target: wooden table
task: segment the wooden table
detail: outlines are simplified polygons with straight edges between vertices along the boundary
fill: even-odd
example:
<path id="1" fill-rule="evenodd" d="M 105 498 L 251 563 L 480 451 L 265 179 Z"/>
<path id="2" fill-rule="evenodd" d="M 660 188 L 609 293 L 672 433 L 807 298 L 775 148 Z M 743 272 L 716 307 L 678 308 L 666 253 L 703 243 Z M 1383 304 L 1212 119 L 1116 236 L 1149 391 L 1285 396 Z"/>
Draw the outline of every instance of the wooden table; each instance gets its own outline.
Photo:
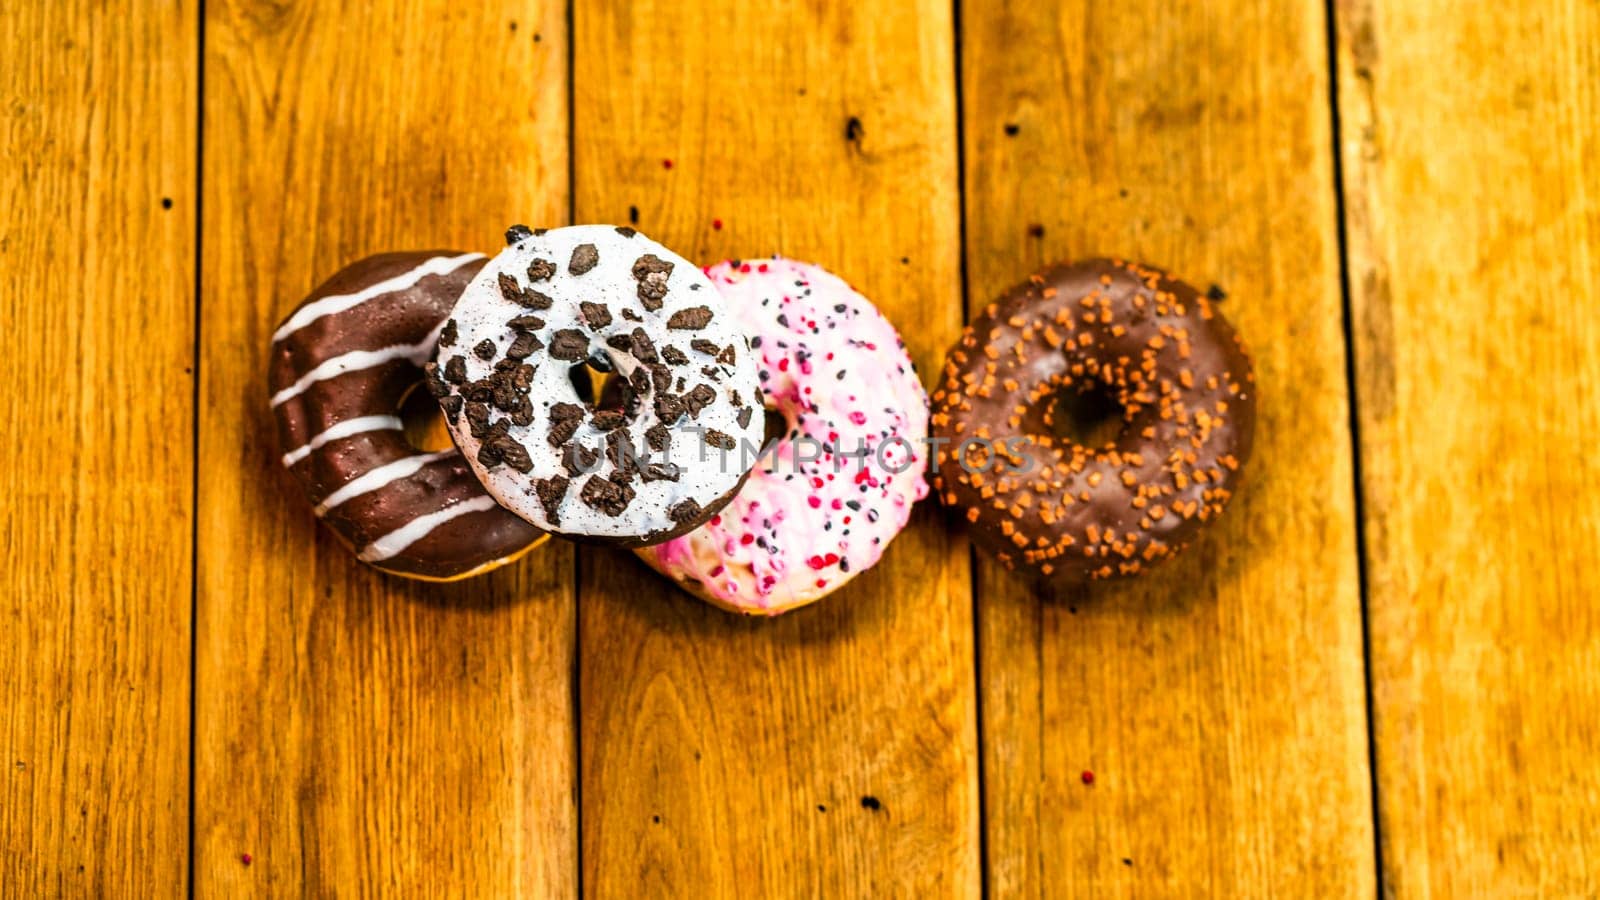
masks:
<path id="1" fill-rule="evenodd" d="M 683 0 L 321 2 L 13 0 L 0 6 L 0 314 L 12 356 L 0 470 L 0 894 L 152 897 L 369 894 L 675 896 L 1574 896 L 1600 893 L 1600 441 L 1600 4 L 1373 0 L 950 2 Z M 357 255 L 402 247 L 493 248 L 508 223 L 629 222 L 698 261 L 776 252 L 818 261 L 856 283 L 902 328 L 921 372 L 932 372 L 970 310 L 1047 261 L 1106 252 L 1145 259 L 1227 292 L 1223 307 L 1255 350 L 1264 406 L 1250 482 L 1221 523 L 1177 564 L 1128 585 L 1035 595 L 980 557 L 930 502 L 876 569 L 821 605 L 771 622 L 741 621 L 681 595 L 625 554 L 553 544 L 489 578 L 437 588 L 364 570 L 315 521 L 278 463 L 264 380 L 269 331 L 312 285 Z"/>

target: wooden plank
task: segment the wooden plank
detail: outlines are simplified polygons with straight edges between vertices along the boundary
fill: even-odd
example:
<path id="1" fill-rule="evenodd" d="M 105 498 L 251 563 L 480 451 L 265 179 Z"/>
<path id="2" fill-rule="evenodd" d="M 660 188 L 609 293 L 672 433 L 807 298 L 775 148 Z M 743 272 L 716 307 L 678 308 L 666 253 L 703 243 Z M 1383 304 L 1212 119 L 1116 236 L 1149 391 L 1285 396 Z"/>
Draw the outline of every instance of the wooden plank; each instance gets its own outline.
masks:
<path id="1" fill-rule="evenodd" d="M 1600 9 L 1593 4 L 1472 4 L 1351 0 L 1336 9 L 1363 486 L 1385 889 L 1397 896 L 1593 896 L 1600 891 L 1600 799 L 1593 777 L 1600 740 L 1600 598 L 1591 569 L 1600 537 L 1600 461 L 1592 437 L 1600 427 L 1600 334 L 1600 191 L 1593 174 L 1600 151 Z"/>
<path id="2" fill-rule="evenodd" d="M 0 291 L 0 327 L 15 347 L 6 404 L 9 440 L 0 445 L 0 534 L 5 534 L 0 580 L 0 896 L 180 896 L 187 879 L 190 679 L 195 156 L 198 22 L 194 4 L 61 3 L 5 4 L 0 11 Z"/>
<path id="3" fill-rule="evenodd" d="M 357 885 L 383 893 L 423 890 L 472 896 L 573 895 L 577 878 L 571 552 L 553 543 L 491 576 L 452 585 L 426 585 L 383 576 L 361 567 L 314 518 L 278 461 L 264 378 L 270 332 L 313 285 L 348 261 L 384 249 L 447 247 L 494 250 L 507 223 L 561 224 L 567 209 L 566 39 L 562 4 L 525 0 L 469 5 L 441 1 L 357 4 L 285 3 L 265 7 L 240 1 L 208 4 L 206 25 L 202 367 L 196 786 L 196 887 L 200 895 L 328 894 Z"/>
<path id="4" fill-rule="evenodd" d="M 979 597 L 989 889 L 995 896 L 1118 895 L 1372 895 L 1375 873 L 1364 706 L 1363 661 L 1323 10 L 1308 3 L 1071 3 L 964 4 L 962 32 L 967 180 L 969 304 L 976 307 L 1050 260 L 1114 253 L 1167 267 L 1203 287 L 1225 286 L 1225 310 L 1254 352 L 1263 404 L 1252 471 L 1232 508 L 1183 559 L 1129 584 L 1037 595 L 990 564 L 980 565 Z"/>
<path id="5" fill-rule="evenodd" d="M 980 889 L 971 593 L 966 549 L 928 506 L 896 541 L 881 565 L 820 604 L 773 621 L 743 621 L 682 594 L 624 553 L 584 550 L 580 584 L 584 885 L 592 896 L 972 896 Z M 755 4 L 729 0 L 589 0 L 575 6 L 577 219 L 627 223 L 630 205 L 640 210 L 638 228 L 698 261 L 776 253 L 818 261 L 854 282 L 900 325 L 922 372 L 932 371 L 960 326 L 960 297 L 952 14 L 948 3 Z M 855 141 L 846 136 L 851 117 L 860 121 Z"/>

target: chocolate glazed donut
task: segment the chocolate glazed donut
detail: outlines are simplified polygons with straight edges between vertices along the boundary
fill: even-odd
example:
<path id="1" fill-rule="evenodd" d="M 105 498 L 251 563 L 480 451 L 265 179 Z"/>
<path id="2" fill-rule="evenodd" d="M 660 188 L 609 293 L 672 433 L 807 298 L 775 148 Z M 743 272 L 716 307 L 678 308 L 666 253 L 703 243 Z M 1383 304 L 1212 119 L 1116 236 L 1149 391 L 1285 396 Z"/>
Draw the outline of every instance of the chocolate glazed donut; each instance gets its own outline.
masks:
<path id="1" fill-rule="evenodd" d="M 343 269 L 319 286 L 274 333 L 269 380 L 285 465 L 303 485 L 317 513 L 363 561 L 390 573 L 426 580 L 457 580 L 510 562 L 544 539 L 542 532 L 494 503 L 455 448 L 429 454 L 409 444 L 397 412 L 403 399 L 424 380 L 423 363 L 430 358 L 451 307 L 484 262 L 482 254 L 432 251 L 372 255 Z"/>
<path id="2" fill-rule="evenodd" d="M 1049 268 L 1004 295 L 971 324 L 948 355 L 941 383 L 933 395 L 932 428 L 941 442 L 936 485 L 945 504 L 964 510 L 976 542 L 1007 565 L 1045 576 L 1097 579 L 1131 575 L 1184 549 L 1204 523 L 1218 515 L 1233 495 L 1240 469 L 1250 454 L 1255 418 L 1254 376 L 1242 343 L 1205 295 L 1152 267 L 1110 260 L 1094 260 Z M 1104 446 L 1086 447 L 1063 437 L 1058 426 L 1073 393 L 1098 394 L 1120 409 L 1121 432 Z"/>

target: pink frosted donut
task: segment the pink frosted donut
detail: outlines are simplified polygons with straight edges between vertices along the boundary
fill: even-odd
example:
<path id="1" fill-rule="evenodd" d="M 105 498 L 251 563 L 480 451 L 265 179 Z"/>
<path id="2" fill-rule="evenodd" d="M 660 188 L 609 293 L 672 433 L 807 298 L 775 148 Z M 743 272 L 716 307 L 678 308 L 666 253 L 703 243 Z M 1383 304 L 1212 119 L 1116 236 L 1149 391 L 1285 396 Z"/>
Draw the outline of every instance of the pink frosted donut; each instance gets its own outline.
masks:
<path id="1" fill-rule="evenodd" d="M 707 524 L 686 535 L 635 551 L 645 562 L 708 602 L 743 614 L 774 615 L 818 600 L 876 563 L 891 540 L 907 523 L 913 504 L 926 495 L 928 399 L 895 329 L 869 302 L 839 278 L 814 265 L 776 258 L 765 261 L 720 263 L 705 270 L 753 338 L 767 409 L 785 422 L 785 435 L 768 449 L 735 499 Z"/>

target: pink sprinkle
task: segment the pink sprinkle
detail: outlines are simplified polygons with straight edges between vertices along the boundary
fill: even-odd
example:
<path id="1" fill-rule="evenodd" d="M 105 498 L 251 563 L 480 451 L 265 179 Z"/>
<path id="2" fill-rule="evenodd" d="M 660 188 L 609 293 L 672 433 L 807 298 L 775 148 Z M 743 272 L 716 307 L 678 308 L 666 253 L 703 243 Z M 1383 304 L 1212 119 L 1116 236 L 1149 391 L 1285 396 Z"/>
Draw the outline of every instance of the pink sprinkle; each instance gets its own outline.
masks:
<path id="1" fill-rule="evenodd" d="M 747 263 L 743 263 L 738 270 L 742 273 L 749 273 L 751 270 L 751 266 Z"/>
<path id="2" fill-rule="evenodd" d="M 754 543 L 754 536 L 749 533 L 745 533 L 740 538 L 740 545 L 748 545 Z"/>
<path id="3" fill-rule="evenodd" d="M 709 573 L 710 577 L 719 577 L 725 571 L 725 567 L 719 564 Z"/>
<path id="4" fill-rule="evenodd" d="M 822 556 L 813 556 L 808 559 L 808 565 L 815 570 L 821 569 L 827 564 Z"/>
<path id="5" fill-rule="evenodd" d="M 853 424 L 858 425 L 863 425 L 866 421 L 866 414 L 860 411 L 856 411 L 851 413 L 849 417 Z"/>
<path id="6" fill-rule="evenodd" d="M 833 510 L 838 510 L 842 509 L 842 501 L 836 497 L 834 500 L 832 500 L 830 505 Z"/>
<path id="7" fill-rule="evenodd" d="M 1082 782 L 1086 785 L 1091 785 L 1094 783 L 1095 777 L 1093 772 L 1088 770 L 1084 770 L 1081 775 Z"/>
<path id="8" fill-rule="evenodd" d="M 816 587 L 820 589 L 825 587 L 827 585 L 827 581 L 824 579 L 818 579 L 816 582 Z"/>
<path id="9" fill-rule="evenodd" d="M 669 169 L 673 168 L 674 162 L 670 159 L 663 159 L 662 164 L 664 169 Z"/>
<path id="10" fill-rule="evenodd" d="M 252 864 L 253 859 L 252 855 L 248 853 L 243 853 L 240 858 L 242 864 L 247 866 Z"/>
<path id="11" fill-rule="evenodd" d="M 717 526 L 721 524 L 721 518 L 720 514 L 715 515 L 710 519 L 709 524 L 713 526 Z"/>
<path id="12" fill-rule="evenodd" d="M 789 364 L 789 360 L 787 357 L 779 360 L 778 367 L 779 371 L 787 372 Z"/>
<path id="13" fill-rule="evenodd" d="M 723 226 L 723 221 L 719 218 L 714 218 L 712 221 L 712 226 L 714 230 L 722 230 Z"/>
<path id="14" fill-rule="evenodd" d="M 821 504 L 821 499 L 814 495 L 808 498 L 808 502 L 811 508 L 820 508 Z"/>
<path id="15" fill-rule="evenodd" d="M 764 263 L 759 265 L 758 272 L 765 273 L 769 271 L 769 266 Z"/>

